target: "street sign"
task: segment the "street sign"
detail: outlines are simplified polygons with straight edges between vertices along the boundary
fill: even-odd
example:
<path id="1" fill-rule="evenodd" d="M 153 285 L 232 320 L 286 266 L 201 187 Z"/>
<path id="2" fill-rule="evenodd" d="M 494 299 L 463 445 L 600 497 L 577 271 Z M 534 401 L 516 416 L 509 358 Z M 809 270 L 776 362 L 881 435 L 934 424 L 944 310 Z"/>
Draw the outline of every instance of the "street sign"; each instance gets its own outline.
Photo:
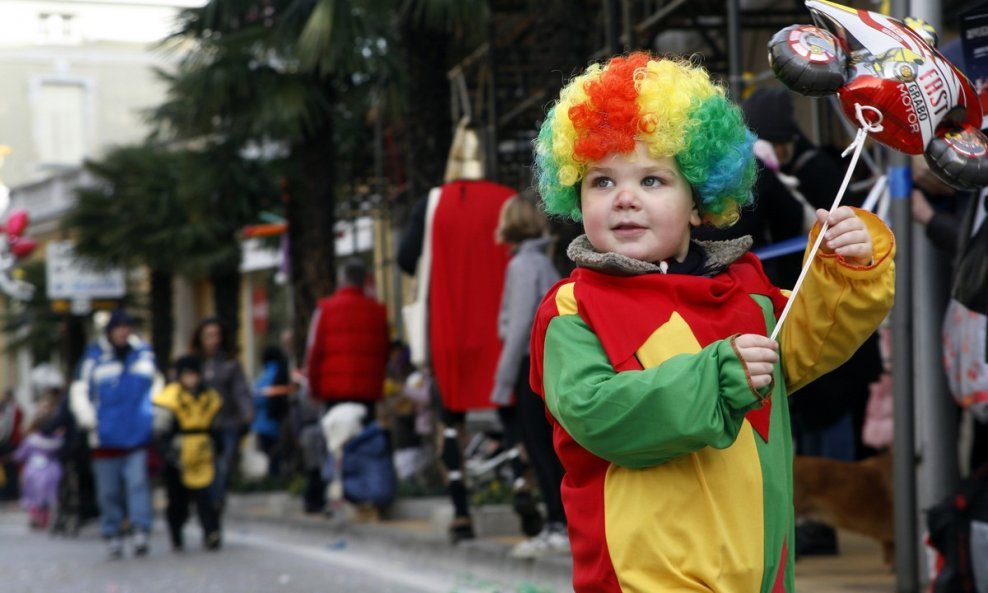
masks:
<path id="1" fill-rule="evenodd" d="M 88 261 L 75 255 L 72 241 L 53 241 L 47 245 L 46 261 L 47 295 L 49 299 L 66 299 L 80 303 L 93 299 L 121 298 L 126 292 L 124 271 L 118 268 L 98 269 Z"/>

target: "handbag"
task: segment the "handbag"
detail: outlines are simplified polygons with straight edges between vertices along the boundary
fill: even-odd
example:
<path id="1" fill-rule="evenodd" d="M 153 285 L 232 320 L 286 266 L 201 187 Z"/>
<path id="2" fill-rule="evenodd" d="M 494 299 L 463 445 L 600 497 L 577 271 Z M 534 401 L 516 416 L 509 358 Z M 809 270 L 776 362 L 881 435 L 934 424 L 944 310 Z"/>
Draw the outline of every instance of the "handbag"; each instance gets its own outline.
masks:
<path id="1" fill-rule="evenodd" d="M 415 300 L 401 307 L 403 324 L 410 353 L 410 362 L 419 367 L 425 366 L 429 361 L 428 324 L 428 295 L 431 267 L 432 237 L 432 229 L 434 216 L 441 194 L 441 188 L 437 187 L 430 190 L 427 204 L 422 254 L 418 262 L 416 273 L 416 281 Z"/>

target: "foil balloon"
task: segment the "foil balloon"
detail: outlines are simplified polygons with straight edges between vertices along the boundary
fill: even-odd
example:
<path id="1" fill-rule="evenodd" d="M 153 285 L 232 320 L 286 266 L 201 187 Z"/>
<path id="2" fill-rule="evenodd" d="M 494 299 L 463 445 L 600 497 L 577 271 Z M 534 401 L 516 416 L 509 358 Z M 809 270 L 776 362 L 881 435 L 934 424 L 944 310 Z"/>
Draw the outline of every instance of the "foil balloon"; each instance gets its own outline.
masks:
<path id="1" fill-rule="evenodd" d="M 806 4 L 816 25 L 794 25 L 776 32 L 769 44 L 769 61 L 778 79 L 791 90 L 809 96 L 818 97 L 836 93 L 844 116 L 857 125 L 878 121 L 861 122 L 859 118 L 875 112 L 881 114 L 880 129 L 871 130 L 872 138 L 889 147 L 910 154 L 923 154 L 932 171 L 945 182 L 959 189 L 973 189 L 988 185 L 988 138 L 981 132 L 982 112 L 979 100 L 970 81 L 936 49 L 936 37 L 931 27 L 907 18 L 906 23 L 874 12 L 853 9 L 825 0 L 807 0 Z"/>
<path id="2" fill-rule="evenodd" d="M 28 224 L 28 215 L 24 212 L 19 210 L 12 213 L 4 225 L 0 225 L 0 291 L 16 299 L 23 300 L 30 300 L 34 293 L 34 286 L 14 277 L 14 268 L 18 261 L 30 255 L 36 249 L 37 243 L 32 239 L 22 235 Z"/>
<path id="3" fill-rule="evenodd" d="M 28 214 L 21 210 L 15 210 L 7 218 L 6 222 L 0 225 L 0 291 L 14 298 L 21 300 L 28 300 L 32 298 L 35 288 L 30 284 L 13 276 L 14 267 L 18 260 L 27 256 L 34 251 L 37 245 L 35 240 L 22 236 L 29 223 Z M 0 179 L 0 217 L 5 213 L 10 204 L 9 191 Z M 0 166 L 2 166 L 3 159 L 11 153 L 9 147 L 0 146 Z"/>

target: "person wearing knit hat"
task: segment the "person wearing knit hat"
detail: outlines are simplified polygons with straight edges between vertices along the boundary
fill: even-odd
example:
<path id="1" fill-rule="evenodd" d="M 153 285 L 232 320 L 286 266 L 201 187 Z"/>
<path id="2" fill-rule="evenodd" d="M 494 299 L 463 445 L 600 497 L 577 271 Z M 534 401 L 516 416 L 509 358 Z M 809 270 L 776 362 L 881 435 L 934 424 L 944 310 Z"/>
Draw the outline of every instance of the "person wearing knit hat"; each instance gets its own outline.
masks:
<path id="1" fill-rule="evenodd" d="M 747 124 L 759 138 L 771 144 L 782 173 L 795 177 L 799 181 L 798 190 L 814 208 L 829 209 L 839 189 L 843 173 L 842 167 L 833 157 L 822 150 L 807 138 L 798 125 L 794 113 L 794 105 L 790 92 L 782 88 L 760 88 L 752 93 L 741 105 Z M 854 206 L 860 206 L 864 196 L 848 196 L 843 203 Z"/>
<path id="2" fill-rule="evenodd" d="M 175 360 L 173 367 L 173 371 L 176 379 L 180 378 L 183 372 L 189 372 L 198 375 L 202 375 L 202 363 L 199 357 L 192 355 L 184 355 Z"/>
<path id="3" fill-rule="evenodd" d="M 894 240 L 879 218 L 847 208 L 818 212 L 817 221 L 831 226 L 776 341 L 768 339 L 788 298 L 767 279 L 747 237 L 730 241 L 692 242 L 689 231 L 700 224 L 731 227 L 751 200 L 755 176 L 754 135 L 744 125 L 742 114 L 701 66 L 639 52 L 592 65 L 565 86 L 544 120 L 536 144 L 536 172 L 545 211 L 582 221 L 585 232 L 566 251 L 578 268 L 548 292 L 536 314 L 531 337 L 531 386 L 543 399 L 554 430 L 554 445 L 565 470 L 561 488 L 573 558 L 574 592 L 667 591 L 721 593 L 740 591 L 793 591 L 792 447 L 786 396 L 841 362 L 884 319 L 892 305 Z"/>
<path id="4" fill-rule="evenodd" d="M 134 318 L 124 309 L 115 309 L 110 315 L 105 327 L 105 331 L 109 334 L 114 328 L 121 326 L 134 327 Z"/>
<path id="5" fill-rule="evenodd" d="M 100 510 L 100 526 L 110 557 L 119 558 L 123 553 L 124 526 L 128 523 L 135 555 L 142 556 L 148 553 L 152 515 L 149 479 L 147 469 L 147 447 L 152 438 L 152 417 L 151 394 L 156 391 L 159 378 L 152 348 L 132 333 L 134 321 L 124 309 L 118 309 L 111 314 L 103 335 L 88 346 L 82 359 L 80 374 L 70 390 L 70 405 L 80 428 L 88 431 L 98 503 Z"/>
<path id="6" fill-rule="evenodd" d="M 202 378 L 202 362 L 196 355 L 183 355 L 173 363 L 174 380 L 154 395 L 154 430 L 157 444 L 165 462 L 164 478 L 168 500 L 166 514 L 173 551 L 184 550 L 183 527 L 189 516 L 189 504 L 194 503 L 203 532 L 203 546 L 208 550 L 216 550 L 221 546 L 220 508 L 213 503 L 211 489 L 216 476 L 214 459 L 219 436 L 215 428 L 215 421 L 223 402 L 221 397 L 215 390 L 205 387 Z"/>
<path id="7" fill-rule="evenodd" d="M 800 132 L 794 118 L 794 110 L 792 100 L 788 91 L 781 88 L 760 88 L 752 93 L 741 105 L 748 127 L 760 138 L 773 143 L 791 143 Z"/>

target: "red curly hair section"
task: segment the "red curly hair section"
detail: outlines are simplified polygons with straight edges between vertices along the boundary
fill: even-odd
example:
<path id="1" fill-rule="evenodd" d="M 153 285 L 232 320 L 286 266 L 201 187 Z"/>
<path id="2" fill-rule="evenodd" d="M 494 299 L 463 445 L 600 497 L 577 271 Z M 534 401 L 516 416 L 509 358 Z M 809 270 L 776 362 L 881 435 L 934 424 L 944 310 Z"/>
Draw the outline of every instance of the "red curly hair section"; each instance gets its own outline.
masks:
<path id="1" fill-rule="evenodd" d="M 611 153 L 624 154 L 634 150 L 640 123 L 640 108 L 637 101 L 638 95 L 635 82 L 635 71 L 645 67 L 650 57 L 642 52 L 626 57 L 616 57 L 610 61 L 602 75 L 586 82 L 584 90 L 589 100 L 570 108 L 568 114 L 577 134 L 573 150 L 574 158 L 586 162 L 598 160 Z"/>

